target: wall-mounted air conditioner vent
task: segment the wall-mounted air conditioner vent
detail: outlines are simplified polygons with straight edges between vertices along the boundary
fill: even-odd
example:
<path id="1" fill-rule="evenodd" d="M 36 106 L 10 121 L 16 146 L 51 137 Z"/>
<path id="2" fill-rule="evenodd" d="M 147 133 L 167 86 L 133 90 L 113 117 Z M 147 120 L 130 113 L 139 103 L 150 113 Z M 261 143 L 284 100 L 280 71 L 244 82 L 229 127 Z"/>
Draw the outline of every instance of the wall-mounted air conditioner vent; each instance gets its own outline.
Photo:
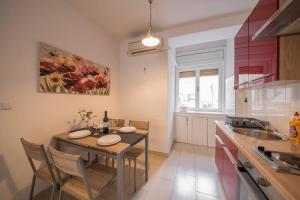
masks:
<path id="1" fill-rule="evenodd" d="M 159 45 L 154 47 L 147 47 L 143 45 L 141 40 L 130 42 L 128 44 L 128 53 L 127 51 L 128 56 L 143 55 L 141 54 L 152 53 L 162 51 L 163 43 L 162 39 L 160 37 L 160 41 L 161 41 Z"/>

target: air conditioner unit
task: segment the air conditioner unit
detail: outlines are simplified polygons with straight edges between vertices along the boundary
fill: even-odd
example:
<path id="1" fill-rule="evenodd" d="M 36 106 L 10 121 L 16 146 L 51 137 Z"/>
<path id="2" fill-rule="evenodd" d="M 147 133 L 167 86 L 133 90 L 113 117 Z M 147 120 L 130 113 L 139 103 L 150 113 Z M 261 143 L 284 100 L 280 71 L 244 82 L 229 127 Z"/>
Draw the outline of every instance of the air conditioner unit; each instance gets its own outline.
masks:
<path id="1" fill-rule="evenodd" d="M 159 45 L 154 47 L 147 47 L 143 45 L 141 40 L 129 42 L 128 45 L 128 53 L 127 51 L 128 56 L 132 56 L 144 54 L 148 53 L 152 53 L 162 51 L 163 43 L 162 38 L 160 38 L 160 42 L 161 41 Z"/>

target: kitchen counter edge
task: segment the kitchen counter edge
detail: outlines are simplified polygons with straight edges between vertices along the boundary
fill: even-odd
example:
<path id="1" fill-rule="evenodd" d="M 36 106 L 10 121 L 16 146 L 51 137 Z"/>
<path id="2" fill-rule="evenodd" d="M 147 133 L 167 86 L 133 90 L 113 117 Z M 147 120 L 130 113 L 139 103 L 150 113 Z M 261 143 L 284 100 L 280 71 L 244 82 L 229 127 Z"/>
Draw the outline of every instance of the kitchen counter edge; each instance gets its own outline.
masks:
<path id="1" fill-rule="evenodd" d="M 225 121 L 215 120 L 217 127 L 221 129 L 230 141 L 237 146 L 237 147 L 249 160 L 270 182 L 278 191 L 280 193 L 287 199 L 294 200 L 300 199 L 300 192 L 299 188 L 300 182 L 300 176 L 288 174 L 281 173 L 273 171 L 270 166 L 257 155 L 251 149 L 256 146 L 265 146 L 268 150 L 281 151 L 292 153 L 300 153 L 300 145 L 293 144 L 289 141 L 274 141 L 260 140 L 246 136 L 238 134 L 233 132 L 227 124 L 226 126 Z"/>

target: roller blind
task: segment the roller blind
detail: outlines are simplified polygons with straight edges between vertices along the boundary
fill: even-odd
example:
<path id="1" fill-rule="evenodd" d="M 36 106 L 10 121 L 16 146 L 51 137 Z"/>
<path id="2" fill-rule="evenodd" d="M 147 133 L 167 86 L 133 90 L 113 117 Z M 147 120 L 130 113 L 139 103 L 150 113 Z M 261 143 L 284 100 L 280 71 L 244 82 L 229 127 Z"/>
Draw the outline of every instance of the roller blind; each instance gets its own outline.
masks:
<path id="1" fill-rule="evenodd" d="M 200 70 L 200 76 L 214 76 L 218 75 L 219 72 L 218 71 L 220 70 L 216 69 L 206 69 L 204 70 Z"/>
<path id="2" fill-rule="evenodd" d="M 180 72 L 179 75 L 180 78 L 189 78 L 196 77 L 196 71 L 182 71 L 184 72 Z"/>
<path id="3" fill-rule="evenodd" d="M 214 50 L 216 51 L 198 52 L 188 52 L 184 55 L 185 54 L 177 55 L 176 57 L 176 61 L 179 67 L 182 66 L 194 65 L 201 64 L 219 62 L 223 62 L 224 60 L 224 51 L 222 50 Z"/>

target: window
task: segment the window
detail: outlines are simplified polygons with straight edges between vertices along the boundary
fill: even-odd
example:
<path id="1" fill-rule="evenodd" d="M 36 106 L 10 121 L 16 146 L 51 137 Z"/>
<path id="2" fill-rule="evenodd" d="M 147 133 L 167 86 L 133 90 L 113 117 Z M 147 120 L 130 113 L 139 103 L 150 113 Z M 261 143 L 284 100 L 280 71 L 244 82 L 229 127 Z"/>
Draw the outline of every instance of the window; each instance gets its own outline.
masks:
<path id="1" fill-rule="evenodd" d="M 199 108 L 202 109 L 206 109 L 215 110 L 219 109 L 219 74 L 218 69 L 207 69 L 203 70 L 200 70 L 199 83 Z"/>
<path id="2" fill-rule="evenodd" d="M 194 71 L 184 71 L 179 73 L 179 98 L 181 103 L 188 108 L 193 109 L 191 108 L 195 108 L 196 98 L 195 89 L 196 91 L 196 72 Z"/>
<path id="3" fill-rule="evenodd" d="M 177 96 L 177 110 L 183 111 L 187 110 L 196 111 L 222 111 L 222 105 L 221 96 L 222 90 L 221 80 L 222 74 L 221 68 L 222 64 L 217 64 L 215 65 L 207 65 L 192 67 L 182 67 L 177 70 L 177 82 L 176 80 L 177 90 L 176 92 Z"/>

